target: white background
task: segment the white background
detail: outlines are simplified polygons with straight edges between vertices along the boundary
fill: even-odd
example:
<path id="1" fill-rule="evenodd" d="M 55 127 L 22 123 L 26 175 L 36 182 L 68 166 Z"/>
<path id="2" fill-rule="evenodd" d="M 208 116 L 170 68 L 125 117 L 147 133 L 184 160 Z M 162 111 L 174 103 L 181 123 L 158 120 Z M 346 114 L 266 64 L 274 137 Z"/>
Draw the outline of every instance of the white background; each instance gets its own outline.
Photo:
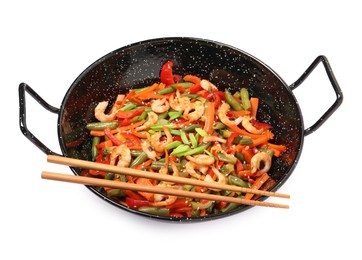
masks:
<path id="1" fill-rule="evenodd" d="M 362 259 L 360 248 L 362 228 L 361 202 L 359 197 L 361 184 L 361 95 L 361 10 L 356 1 L 167 1 L 1 1 L 0 3 L 0 35 L 1 136 L 0 223 L 0 259 L 113 259 L 125 257 L 155 259 L 328 259 Z M 120 47 L 142 40 L 169 36 L 189 36 L 219 41 L 234 46 L 251 54 L 264 62 L 280 75 L 288 85 L 292 84 L 319 54 L 327 57 L 344 94 L 343 104 L 317 131 L 305 137 L 302 155 L 296 169 L 279 191 L 292 195 L 290 201 L 268 200 L 291 205 L 289 210 L 255 207 L 240 214 L 214 221 L 191 224 L 164 223 L 131 214 L 102 201 L 82 185 L 56 182 L 40 179 L 41 170 L 62 172 L 72 174 L 68 167 L 48 164 L 44 154 L 21 134 L 18 121 L 19 110 L 18 87 L 21 82 L 26 82 L 50 104 L 59 108 L 62 100 L 70 85 L 85 68 L 102 56 Z M 335 95 L 322 66 L 318 69 L 294 92 L 300 104 L 306 127 L 314 123 L 335 100 Z M 57 133 L 57 115 L 48 112 L 27 96 L 28 128 L 52 150 L 60 152 Z"/>

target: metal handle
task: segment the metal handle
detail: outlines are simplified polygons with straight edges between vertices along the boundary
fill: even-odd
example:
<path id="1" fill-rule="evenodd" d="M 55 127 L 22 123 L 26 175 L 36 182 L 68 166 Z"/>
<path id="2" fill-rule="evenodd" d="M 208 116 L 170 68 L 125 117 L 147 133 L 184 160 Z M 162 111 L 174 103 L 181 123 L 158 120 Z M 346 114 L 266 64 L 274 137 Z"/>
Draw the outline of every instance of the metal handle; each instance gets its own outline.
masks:
<path id="1" fill-rule="evenodd" d="M 336 110 L 341 104 L 343 100 L 343 95 L 338 83 L 327 59 L 325 56 L 322 55 L 317 57 L 314 61 L 301 76 L 300 78 L 291 85 L 289 87 L 293 90 L 302 84 L 302 83 L 310 74 L 317 66 L 321 62 L 322 62 L 326 71 L 327 75 L 336 95 L 336 100 L 329 108 L 313 125 L 303 131 L 305 136 L 310 134 L 319 128 Z"/>
<path id="2" fill-rule="evenodd" d="M 20 128 L 25 137 L 27 138 L 42 151 L 47 155 L 51 154 L 53 155 L 58 155 L 47 147 L 37 138 L 28 130 L 26 123 L 26 111 L 25 92 L 26 92 L 32 96 L 35 100 L 45 108 L 51 112 L 56 113 L 58 114 L 61 110 L 57 108 L 50 105 L 44 100 L 29 86 L 25 83 L 21 83 L 19 86 L 19 107 L 20 113 L 19 120 Z"/>

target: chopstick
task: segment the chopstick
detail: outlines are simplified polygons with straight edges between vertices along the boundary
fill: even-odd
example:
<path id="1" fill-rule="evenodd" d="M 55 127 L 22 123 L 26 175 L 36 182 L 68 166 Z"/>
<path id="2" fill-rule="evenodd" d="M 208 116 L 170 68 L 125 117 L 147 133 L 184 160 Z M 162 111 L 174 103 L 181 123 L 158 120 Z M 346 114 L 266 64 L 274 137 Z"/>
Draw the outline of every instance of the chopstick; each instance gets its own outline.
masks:
<path id="1" fill-rule="evenodd" d="M 263 196 L 271 196 L 283 198 L 290 198 L 290 195 L 280 193 L 258 190 L 231 185 L 221 184 L 193 179 L 155 173 L 129 168 L 103 164 L 77 159 L 54 155 L 47 155 L 47 162 L 88 169 L 91 169 L 128 175 L 135 177 L 140 177 L 176 183 L 193 185 L 217 189 L 247 193 L 251 193 Z M 290 207 L 288 205 L 264 202 L 253 200 L 248 200 L 210 194 L 183 191 L 166 188 L 154 187 L 146 187 L 137 184 L 134 186 L 129 183 L 122 183 L 89 177 L 79 176 L 64 176 L 70 178 L 61 178 L 62 175 L 55 175 L 55 173 L 43 172 L 41 177 L 50 179 L 59 180 L 83 184 L 89 185 L 115 187 L 113 185 L 122 185 L 127 184 L 126 189 L 142 191 L 151 192 L 184 197 L 203 198 L 208 197 L 208 200 L 226 201 L 230 199 L 239 204 L 253 205 L 286 208 Z M 103 182 L 106 181 L 106 186 Z M 207 195 L 212 195 L 211 198 Z M 153 191 L 149 191 L 152 188 Z"/>
<path id="2" fill-rule="evenodd" d="M 60 181 L 88 185 L 100 186 L 123 189 L 137 191 L 145 192 L 149 192 L 157 194 L 163 194 L 176 196 L 181 197 L 203 199 L 213 201 L 222 201 L 247 205 L 254 206 L 260 206 L 280 208 L 289 208 L 289 206 L 287 205 L 267 202 L 254 200 L 249 200 L 238 198 L 211 194 L 188 191 L 176 189 L 162 187 L 150 186 L 146 186 L 132 183 L 122 182 L 118 182 L 110 180 L 94 178 L 92 177 L 80 176 L 58 173 L 43 171 L 40 176 L 44 179 Z"/>

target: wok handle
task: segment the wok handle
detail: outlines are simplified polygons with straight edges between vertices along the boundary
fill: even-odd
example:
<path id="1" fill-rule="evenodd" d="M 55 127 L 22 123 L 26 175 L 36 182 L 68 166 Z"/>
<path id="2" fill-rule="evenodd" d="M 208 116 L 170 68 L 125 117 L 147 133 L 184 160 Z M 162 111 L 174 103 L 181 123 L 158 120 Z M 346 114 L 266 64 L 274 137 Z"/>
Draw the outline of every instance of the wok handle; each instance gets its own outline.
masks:
<path id="1" fill-rule="evenodd" d="M 50 105 L 37 94 L 30 86 L 25 83 L 21 83 L 19 86 L 19 113 L 20 111 L 19 122 L 20 128 L 25 137 L 27 138 L 42 151 L 46 154 L 49 155 L 57 155 L 57 153 L 56 153 L 51 150 L 46 146 L 28 130 L 26 123 L 26 109 L 25 92 L 26 92 L 32 96 L 35 100 L 45 108 L 51 112 L 56 113 L 58 114 L 61 110 L 57 108 Z"/>
<path id="2" fill-rule="evenodd" d="M 326 57 L 322 55 L 319 55 L 301 76 L 299 79 L 289 86 L 292 90 L 296 89 L 310 74 L 317 66 L 321 61 L 324 66 L 326 72 L 330 82 L 335 92 L 336 96 L 336 100 L 329 108 L 313 125 L 303 131 L 305 136 L 310 134 L 319 128 L 336 110 L 341 104 L 343 100 L 343 95 L 338 83 L 336 79 L 329 63 Z"/>

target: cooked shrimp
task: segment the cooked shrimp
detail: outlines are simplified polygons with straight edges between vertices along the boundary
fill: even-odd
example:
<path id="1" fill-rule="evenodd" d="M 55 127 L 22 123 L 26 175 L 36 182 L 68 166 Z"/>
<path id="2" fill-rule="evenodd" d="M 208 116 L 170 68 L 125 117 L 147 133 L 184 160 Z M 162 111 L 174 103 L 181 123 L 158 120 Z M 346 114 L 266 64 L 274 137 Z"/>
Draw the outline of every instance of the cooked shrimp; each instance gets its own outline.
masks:
<path id="1" fill-rule="evenodd" d="M 166 206 L 171 204 L 175 202 L 177 198 L 177 196 L 168 195 L 160 194 L 154 194 L 154 201 L 152 204 L 152 206 L 159 207 Z M 163 182 L 162 180 L 157 186 L 164 188 L 177 188 L 171 184 L 167 182 Z"/>
<path id="2" fill-rule="evenodd" d="M 202 81 L 201 79 L 200 85 L 202 88 L 208 91 L 216 91 L 218 90 L 216 86 L 209 81 L 205 79 L 203 79 Z"/>
<path id="3" fill-rule="evenodd" d="M 131 154 L 130 150 L 127 146 L 127 145 L 122 144 L 113 149 L 110 156 L 110 164 L 115 166 L 116 160 L 118 157 L 118 161 L 117 166 L 122 167 L 127 167 L 130 165 L 131 159 Z"/>
<path id="4" fill-rule="evenodd" d="M 144 124 L 140 126 L 135 129 L 136 131 L 140 131 L 148 129 L 151 125 L 156 123 L 158 119 L 158 115 L 152 111 L 148 113 L 148 119 Z"/>
<path id="5" fill-rule="evenodd" d="M 203 141 L 204 143 L 211 142 L 215 142 L 226 143 L 227 141 L 228 140 L 215 136 L 205 136 L 203 137 Z"/>
<path id="6" fill-rule="evenodd" d="M 163 129 L 165 133 L 167 138 L 166 141 L 162 141 L 161 143 L 160 139 L 162 135 L 161 131 L 159 131 L 152 135 L 151 136 L 150 138 L 151 144 L 156 152 L 160 152 L 160 153 L 164 152 L 165 146 L 166 145 L 173 142 L 173 138 L 171 134 L 169 129 L 167 127 L 163 127 Z"/>
<path id="7" fill-rule="evenodd" d="M 164 99 L 159 99 L 152 101 L 151 107 L 152 111 L 156 112 L 157 113 L 163 113 L 169 110 L 170 106 L 170 105 L 166 98 L 162 98 Z"/>
<path id="8" fill-rule="evenodd" d="M 204 104 L 200 101 L 196 101 L 192 103 L 185 109 L 183 116 L 191 122 L 196 121 L 201 118 L 204 113 L 205 109 L 205 108 Z M 191 113 L 189 112 L 192 111 Z"/>
<path id="9" fill-rule="evenodd" d="M 109 114 L 105 114 L 105 111 L 107 107 L 109 102 L 107 101 L 102 101 L 104 102 L 99 102 L 94 111 L 96 119 L 97 119 L 101 122 L 108 122 L 113 121 L 116 117 L 116 110 L 113 111 Z"/>
<path id="10" fill-rule="evenodd" d="M 262 134 L 264 131 L 264 129 L 258 129 L 253 126 L 250 121 L 250 116 L 244 116 L 242 120 L 242 126 L 249 132 L 253 134 Z"/>
<path id="11" fill-rule="evenodd" d="M 212 165 L 215 161 L 214 157 L 204 154 L 200 154 L 198 155 L 190 156 L 186 156 L 186 160 L 187 159 L 192 162 L 198 165 Z"/>
<path id="12" fill-rule="evenodd" d="M 214 167 L 212 166 L 211 168 L 213 172 L 217 175 L 217 183 L 220 184 L 226 184 L 226 177 L 218 170 Z M 204 181 L 213 182 L 215 182 L 210 175 L 206 175 L 204 179 Z M 221 189 L 217 189 L 211 188 L 209 189 L 216 191 L 221 191 Z"/>
<path id="13" fill-rule="evenodd" d="M 179 91 L 177 89 L 176 93 L 176 97 L 175 95 L 171 95 L 169 103 L 170 103 L 171 108 L 177 111 L 183 111 L 190 106 L 191 102 L 189 98 L 185 95 L 181 95 Z"/>
<path id="14" fill-rule="evenodd" d="M 142 139 L 141 141 L 141 145 L 142 149 L 146 154 L 148 158 L 152 159 L 154 162 L 157 158 L 156 152 L 153 149 L 149 141 L 147 140 L 149 139 Z"/>
<path id="15" fill-rule="evenodd" d="M 197 179 L 199 179 L 203 180 L 204 178 L 204 176 L 197 172 L 196 171 L 197 168 L 201 173 L 205 174 L 208 169 L 208 166 L 204 165 L 200 165 L 195 163 L 191 161 L 188 161 L 185 165 L 185 169 L 188 174 Z"/>
<path id="16" fill-rule="evenodd" d="M 257 176 L 261 175 L 261 174 L 266 172 L 269 171 L 272 162 L 271 157 L 268 153 L 264 152 L 259 152 L 254 155 L 251 160 L 251 172 L 253 173 L 257 173 Z"/>
<path id="17" fill-rule="evenodd" d="M 231 125 L 239 125 L 242 121 L 243 120 L 242 117 L 239 117 L 234 120 L 230 120 L 230 119 L 227 115 L 227 113 L 230 109 L 230 105 L 227 103 L 223 103 L 219 108 L 217 114 L 218 112 L 218 116 L 221 122 L 228 126 Z"/>

